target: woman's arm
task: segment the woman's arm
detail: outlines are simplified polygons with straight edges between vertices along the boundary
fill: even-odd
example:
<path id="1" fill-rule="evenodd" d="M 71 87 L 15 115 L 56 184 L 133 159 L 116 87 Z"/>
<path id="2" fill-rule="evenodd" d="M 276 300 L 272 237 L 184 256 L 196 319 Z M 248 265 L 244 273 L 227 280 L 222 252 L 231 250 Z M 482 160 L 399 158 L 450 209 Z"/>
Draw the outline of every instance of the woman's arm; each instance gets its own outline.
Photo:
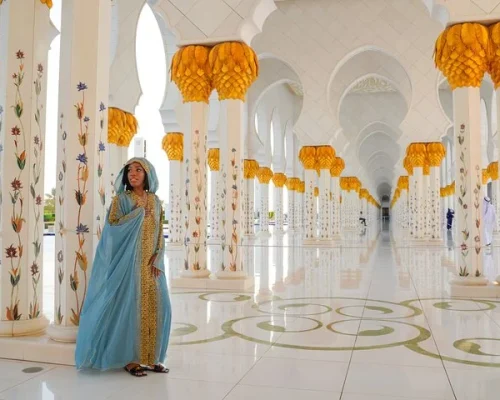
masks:
<path id="1" fill-rule="evenodd" d="M 162 207 L 160 209 L 160 216 L 158 224 L 158 231 L 157 244 L 156 249 L 151 258 L 150 263 L 152 268 L 152 272 L 155 277 L 159 276 L 161 271 L 156 267 L 156 261 L 158 258 L 163 256 L 164 239 L 163 236 L 163 227 L 164 211 Z"/>
<path id="2" fill-rule="evenodd" d="M 121 208 L 120 203 L 120 195 L 113 198 L 109 212 L 108 217 L 108 223 L 113 226 L 120 225 L 129 221 L 136 217 L 141 213 L 144 213 L 144 209 L 140 207 L 134 208 L 129 214 L 124 214 Z"/>

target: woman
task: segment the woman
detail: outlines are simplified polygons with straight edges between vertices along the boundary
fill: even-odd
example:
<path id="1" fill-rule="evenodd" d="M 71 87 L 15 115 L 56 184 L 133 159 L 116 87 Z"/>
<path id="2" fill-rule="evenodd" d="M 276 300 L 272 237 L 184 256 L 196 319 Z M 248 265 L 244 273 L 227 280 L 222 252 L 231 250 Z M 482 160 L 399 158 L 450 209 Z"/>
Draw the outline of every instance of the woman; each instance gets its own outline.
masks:
<path id="1" fill-rule="evenodd" d="M 167 373 L 168 369 L 160 363 L 165 359 L 170 333 L 171 319 L 171 306 L 167 286 L 163 259 L 164 245 L 161 202 L 155 194 L 158 188 L 158 180 L 154 167 L 145 158 L 132 158 L 122 169 L 115 184 L 116 195 L 113 199 L 96 253 L 87 296 L 81 315 L 76 350 L 76 368 L 90 368 L 104 370 L 124 367 L 127 372 L 137 377 L 146 376 L 146 371 Z"/>

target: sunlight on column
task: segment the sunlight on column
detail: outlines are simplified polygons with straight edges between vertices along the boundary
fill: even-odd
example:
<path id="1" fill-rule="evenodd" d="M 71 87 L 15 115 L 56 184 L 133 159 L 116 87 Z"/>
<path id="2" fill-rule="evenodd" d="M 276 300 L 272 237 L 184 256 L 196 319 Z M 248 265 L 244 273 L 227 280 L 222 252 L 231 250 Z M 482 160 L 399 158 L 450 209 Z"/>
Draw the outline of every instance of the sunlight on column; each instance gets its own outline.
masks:
<path id="1" fill-rule="evenodd" d="M 143 137 L 147 143 L 147 151 L 146 156 L 156 168 L 160 182 L 160 186 L 157 194 L 165 204 L 168 199 L 169 176 L 168 172 L 169 166 L 167 157 L 162 148 L 161 141 L 164 134 L 164 130 L 160 114 L 158 110 L 163 100 L 167 74 L 167 70 L 164 47 L 160 29 L 150 6 L 146 4 L 141 13 L 138 24 L 136 42 L 136 56 L 139 79 L 143 93 L 135 110 L 135 115 L 138 121 L 139 127 L 137 137 Z M 133 156 L 133 141 L 129 148 L 129 156 Z"/>
<path id="2" fill-rule="evenodd" d="M 52 194 L 52 189 L 56 187 L 57 171 L 57 163 L 52 161 L 57 159 L 58 110 L 59 90 L 60 35 L 58 35 L 51 44 L 48 57 L 47 78 L 46 126 L 45 139 L 44 193 L 48 194 Z M 54 317 L 55 271 L 55 241 L 53 236 L 44 236 L 43 251 L 43 314 L 52 322 Z M 61 27 L 61 16 L 62 0 L 53 0 L 53 6 L 50 11 L 50 18 L 55 27 L 60 31 Z M 51 210 L 50 204 L 47 200 L 52 201 L 54 206 L 56 199 L 49 200 L 46 195 L 46 210 Z"/>

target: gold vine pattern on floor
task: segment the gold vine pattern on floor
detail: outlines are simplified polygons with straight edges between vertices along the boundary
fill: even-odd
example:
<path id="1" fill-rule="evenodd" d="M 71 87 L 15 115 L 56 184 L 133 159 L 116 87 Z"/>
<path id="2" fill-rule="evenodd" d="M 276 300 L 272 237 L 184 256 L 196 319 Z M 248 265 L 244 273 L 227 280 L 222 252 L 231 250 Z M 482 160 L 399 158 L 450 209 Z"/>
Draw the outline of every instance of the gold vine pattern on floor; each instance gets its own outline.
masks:
<path id="1" fill-rule="evenodd" d="M 194 296 L 196 301 L 211 302 L 213 307 L 227 307 L 231 304 L 240 306 L 242 316 L 225 322 L 221 325 L 218 334 L 209 338 L 200 337 L 202 330 L 185 320 L 181 322 L 173 322 L 172 345 L 201 345 L 232 338 L 237 338 L 257 344 L 272 346 L 288 349 L 312 351 L 366 351 L 392 348 L 402 346 L 409 350 L 421 355 L 450 362 L 469 365 L 500 368 L 500 362 L 495 362 L 500 356 L 500 352 L 491 352 L 491 346 L 500 346 L 500 338 L 489 337 L 460 338 L 451 343 L 448 351 L 454 351 L 454 355 L 446 355 L 444 351 L 436 352 L 431 331 L 428 327 L 422 307 L 429 303 L 436 312 L 455 314 L 466 312 L 490 312 L 497 309 L 500 301 L 490 300 L 429 298 L 404 300 L 399 303 L 383 300 L 348 297 L 325 297 L 283 298 L 275 296 L 266 301 L 255 303 L 250 295 L 238 293 L 212 292 L 174 292 L 174 300 L 180 296 Z M 315 334 L 321 334 L 326 332 L 336 335 L 323 344 Z M 308 334 L 307 344 L 297 343 L 303 334 Z"/>

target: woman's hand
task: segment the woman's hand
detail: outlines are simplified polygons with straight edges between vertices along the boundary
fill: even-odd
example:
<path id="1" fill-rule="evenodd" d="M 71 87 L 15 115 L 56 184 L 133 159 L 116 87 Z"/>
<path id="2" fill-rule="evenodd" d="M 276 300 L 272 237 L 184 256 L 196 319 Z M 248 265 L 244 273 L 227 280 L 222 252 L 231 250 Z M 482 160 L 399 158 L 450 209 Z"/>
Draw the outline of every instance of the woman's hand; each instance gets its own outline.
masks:
<path id="1" fill-rule="evenodd" d="M 151 269 L 152 275 L 155 277 L 153 278 L 158 278 L 161 274 L 162 271 L 158 269 L 153 265 L 151 265 Z"/>
<path id="2" fill-rule="evenodd" d="M 157 268 L 156 268 L 154 264 L 155 264 L 157 257 L 157 253 L 153 254 L 149 261 L 149 265 L 151 266 L 151 270 L 152 274 L 155 278 L 158 278 L 160 276 L 161 272 L 162 271 Z"/>

